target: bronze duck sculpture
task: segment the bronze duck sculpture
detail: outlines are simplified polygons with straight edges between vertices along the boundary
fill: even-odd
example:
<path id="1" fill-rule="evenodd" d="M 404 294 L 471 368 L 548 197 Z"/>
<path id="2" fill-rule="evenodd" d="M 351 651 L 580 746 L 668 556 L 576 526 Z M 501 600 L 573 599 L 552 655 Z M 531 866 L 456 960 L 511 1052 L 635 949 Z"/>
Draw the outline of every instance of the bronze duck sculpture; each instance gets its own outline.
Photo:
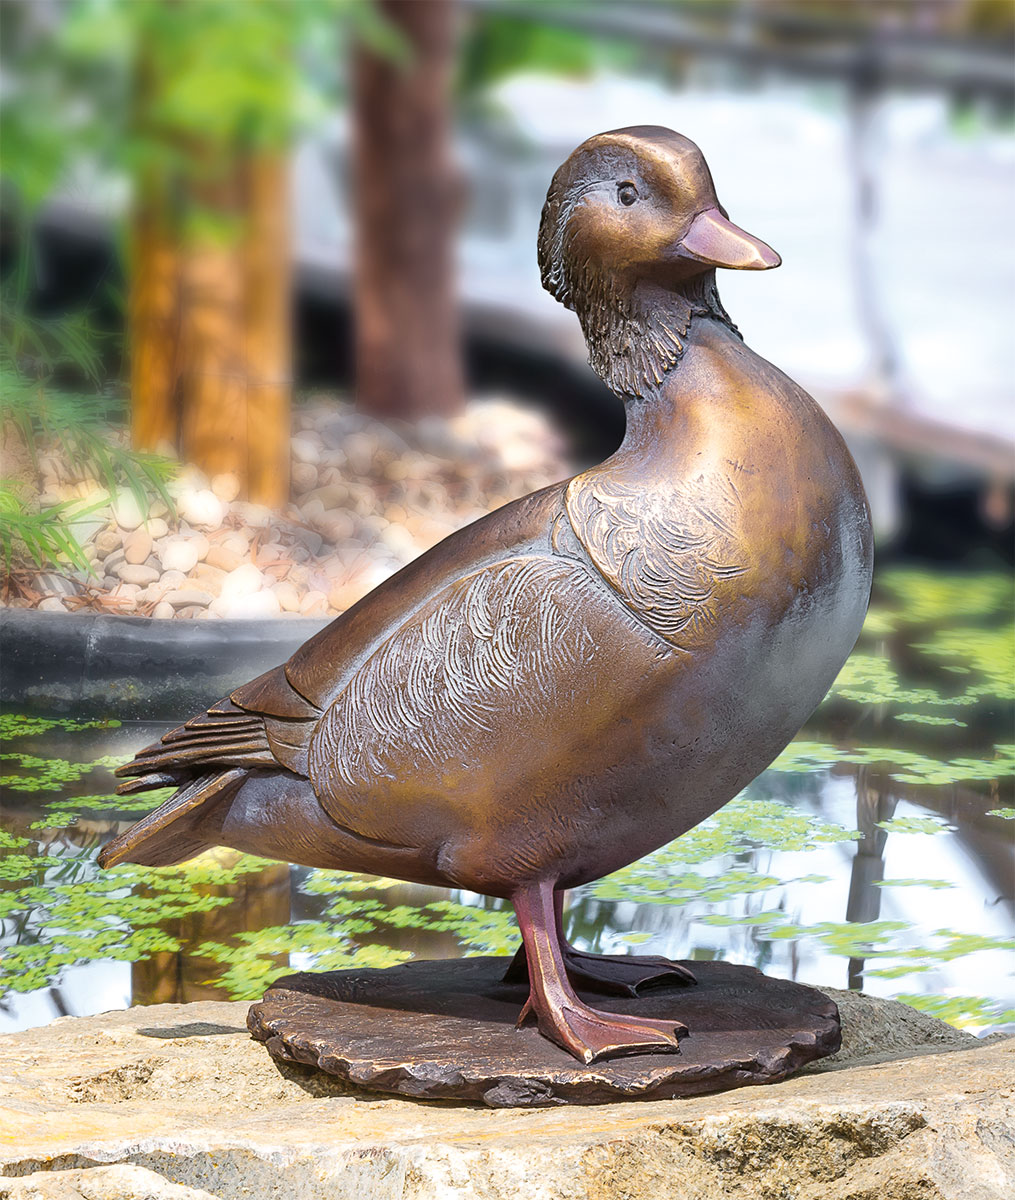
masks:
<path id="1" fill-rule="evenodd" d="M 609 1054 L 677 1050 L 683 1026 L 596 1010 L 574 988 L 628 989 L 663 972 L 678 982 L 689 973 L 665 960 L 579 954 L 561 938 L 562 893 L 619 868 L 678 836 L 720 808 L 773 760 L 821 700 L 860 634 L 871 588 L 872 540 L 866 499 L 854 462 L 835 428 L 804 390 L 744 345 L 715 291 L 715 268 L 762 270 L 780 265 L 775 251 L 727 221 L 700 150 L 664 127 L 632 127 L 589 138 L 555 173 L 541 218 L 539 256 L 544 287 L 579 315 L 595 371 L 626 403 L 628 430 L 619 451 L 594 468 L 501 508 L 451 536 L 381 585 L 300 648 L 288 662 L 240 688 L 120 768 L 122 793 L 174 784 L 175 795 L 103 849 L 100 863 L 174 864 L 217 844 L 301 864 L 368 872 L 510 899 L 518 917 L 525 953 L 513 972 L 531 981 L 521 1019 L 534 1014 L 540 1032 L 586 1063 Z"/>

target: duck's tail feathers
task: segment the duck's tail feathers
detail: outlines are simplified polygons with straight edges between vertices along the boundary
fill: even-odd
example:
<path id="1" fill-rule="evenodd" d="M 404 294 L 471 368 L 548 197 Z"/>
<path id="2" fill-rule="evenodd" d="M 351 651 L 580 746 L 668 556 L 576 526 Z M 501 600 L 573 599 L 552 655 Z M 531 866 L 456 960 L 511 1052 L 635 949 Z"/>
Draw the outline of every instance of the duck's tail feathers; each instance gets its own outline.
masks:
<path id="1" fill-rule="evenodd" d="M 147 866 L 165 866 L 185 861 L 213 845 L 192 832 L 197 818 L 203 818 L 209 809 L 231 799 L 248 775 L 247 769 L 237 766 L 226 770 L 200 775 L 188 782 L 159 807 L 136 823 L 123 834 L 106 845 L 98 856 L 99 866 L 108 868 L 127 861 Z M 172 776 L 152 773 L 118 788 L 121 793 L 163 786 L 174 781 Z"/>
<path id="2" fill-rule="evenodd" d="M 240 708 L 227 698 L 221 701 L 206 712 L 164 735 L 160 741 L 143 749 L 129 762 L 117 768 L 115 774 L 121 777 L 142 777 L 117 787 L 121 795 L 169 785 L 181 786 L 191 779 L 212 771 L 232 767 L 255 768 L 277 768 L 278 763 L 271 750 L 263 717 Z"/>

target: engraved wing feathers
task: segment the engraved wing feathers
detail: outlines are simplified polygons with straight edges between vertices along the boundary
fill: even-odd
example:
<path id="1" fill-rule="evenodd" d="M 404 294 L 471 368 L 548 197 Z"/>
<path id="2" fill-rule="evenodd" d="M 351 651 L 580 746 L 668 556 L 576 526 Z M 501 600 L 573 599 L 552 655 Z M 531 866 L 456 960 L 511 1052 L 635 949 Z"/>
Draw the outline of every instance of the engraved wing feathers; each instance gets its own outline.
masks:
<path id="1" fill-rule="evenodd" d="M 436 778 L 444 769 L 459 770 L 485 739 L 503 737 L 502 726 L 523 724 L 567 701 L 568 683 L 594 659 L 595 642 L 582 617 L 583 601 L 598 589 L 589 574 L 574 562 L 533 555 L 493 564 L 448 586 L 400 628 L 364 663 L 321 720 L 311 741 L 310 768 L 321 802 L 337 821 L 369 836 L 372 818 L 353 797 L 382 779 L 394 779 L 407 768 Z"/>
<path id="2" fill-rule="evenodd" d="M 699 636 L 715 626 L 718 619 L 716 598 L 718 586 L 748 570 L 748 552 L 740 534 L 741 498 L 731 478 L 711 471 L 647 495 L 644 490 L 606 473 L 591 472 L 573 479 L 567 493 L 567 510 L 578 537 L 601 574 L 627 605 L 651 628 L 677 648 L 690 648 Z"/>

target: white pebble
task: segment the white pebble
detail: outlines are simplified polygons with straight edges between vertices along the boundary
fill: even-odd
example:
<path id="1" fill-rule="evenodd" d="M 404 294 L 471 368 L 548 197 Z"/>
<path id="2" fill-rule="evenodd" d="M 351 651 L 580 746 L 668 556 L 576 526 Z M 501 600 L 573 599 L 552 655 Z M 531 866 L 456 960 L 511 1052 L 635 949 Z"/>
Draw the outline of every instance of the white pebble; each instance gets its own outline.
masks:
<path id="1" fill-rule="evenodd" d="M 121 491 L 114 500 L 112 506 L 112 511 L 115 521 L 122 529 L 130 531 L 139 527 L 144 520 L 144 516 L 133 494 L 129 491 Z"/>
<path id="2" fill-rule="evenodd" d="M 157 619 L 168 619 L 174 617 L 175 611 L 171 604 L 164 600 L 156 605 L 153 611 L 152 616 Z"/>
<path id="3" fill-rule="evenodd" d="M 230 531 L 218 544 L 224 548 L 244 557 L 248 551 L 250 540 L 242 531 Z"/>
<path id="4" fill-rule="evenodd" d="M 210 593 L 196 588 L 190 587 L 172 591 L 166 594 L 164 600 L 175 609 L 179 609 L 193 606 L 206 607 L 213 602 L 213 597 Z"/>
<path id="5" fill-rule="evenodd" d="M 396 555 L 400 562 L 406 563 L 417 556 L 419 549 L 410 532 L 403 525 L 390 524 L 382 532 L 380 536 L 382 543 Z"/>
<path id="6" fill-rule="evenodd" d="M 290 445 L 292 457 L 296 462 L 316 466 L 320 461 L 320 450 L 317 444 L 309 437 L 299 435 L 292 438 Z"/>
<path id="7" fill-rule="evenodd" d="M 223 597 L 220 601 L 219 613 L 224 617 L 232 619 L 245 619 L 268 618 L 279 615 L 281 608 L 279 599 L 271 588 L 256 593 Z"/>
<path id="8" fill-rule="evenodd" d="M 293 493 L 300 495 L 309 491 L 317 485 L 318 474 L 315 465 L 298 461 L 293 463 L 291 470 L 291 485 Z"/>
<path id="9" fill-rule="evenodd" d="M 255 594 L 261 589 L 264 582 L 264 576 L 257 566 L 251 563 L 245 563 L 227 574 L 222 583 L 221 596 L 223 600 L 228 600 L 236 597 Z"/>
<path id="10" fill-rule="evenodd" d="M 274 586 L 273 590 L 282 610 L 286 612 L 298 612 L 300 608 L 300 595 L 293 583 L 287 580 L 282 580 Z"/>
<path id="11" fill-rule="evenodd" d="M 255 528 L 264 528 L 271 524 L 274 514 L 268 506 L 247 502 L 237 502 L 234 506 L 234 510 L 246 525 Z"/>
<path id="12" fill-rule="evenodd" d="M 209 489 L 184 491 L 180 496 L 177 505 L 180 516 L 192 526 L 212 529 L 220 527 L 226 514 L 226 507 L 216 494 Z"/>
<path id="13" fill-rule="evenodd" d="M 178 537 L 165 540 L 160 548 L 160 557 L 164 570 L 176 570 L 185 574 L 194 568 L 199 560 L 199 546 L 196 540 Z"/>
<path id="14" fill-rule="evenodd" d="M 94 542 L 95 548 L 99 557 L 104 558 L 121 548 L 122 540 L 120 533 L 113 530 L 104 530 L 96 535 Z"/>
<path id="15" fill-rule="evenodd" d="M 61 600 L 54 596 L 43 599 L 37 606 L 39 611 L 50 612 L 66 612 L 67 610 L 65 606 Z"/>
<path id="16" fill-rule="evenodd" d="M 129 534 L 124 541 L 124 555 L 128 564 L 139 564 L 144 563 L 151 553 L 153 542 L 150 532 L 142 528 L 138 528 Z"/>
<path id="17" fill-rule="evenodd" d="M 145 565 L 126 562 L 118 566 L 115 573 L 125 584 L 136 585 L 140 587 L 144 587 L 157 581 L 160 577 L 159 570 Z"/>
<path id="18" fill-rule="evenodd" d="M 212 476 L 210 487 L 212 492 L 225 504 L 229 504 L 238 497 L 242 485 L 237 475 L 231 471 Z"/>

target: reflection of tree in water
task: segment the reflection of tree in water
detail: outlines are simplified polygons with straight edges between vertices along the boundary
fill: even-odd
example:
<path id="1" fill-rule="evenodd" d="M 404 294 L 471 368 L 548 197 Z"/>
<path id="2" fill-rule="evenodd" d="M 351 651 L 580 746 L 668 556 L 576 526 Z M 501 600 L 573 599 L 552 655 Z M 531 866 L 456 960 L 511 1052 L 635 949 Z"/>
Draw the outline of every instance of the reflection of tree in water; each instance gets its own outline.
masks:
<path id="1" fill-rule="evenodd" d="M 230 883 L 203 885 L 198 889 L 203 894 L 229 899 L 228 904 L 205 911 L 194 911 L 164 924 L 163 928 L 180 942 L 179 950 L 156 953 L 131 965 L 132 1000 L 133 1004 L 180 1003 L 190 1001 L 223 998 L 214 978 L 222 973 L 223 967 L 197 951 L 205 941 L 226 942 L 237 933 L 286 924 L 290 921 L 290 867 L 284 863 L 271 863 L 260 871 L 242 876 Z M 234 865 L 241 857 L 239 852 L 224 849 L 212 852 L 217 862 L 226 867 Z M 276 955 L 278 974 L 286 973 L 289 964 L 284 956 Z M 134 894 L 153 896 L 151 889 L 139 888 Z"/>
<path id="2" fill-rule="evenodd" d="M 856 774 L 856 827 L 862 835 L 857 842 L 850 873 L 850 885 L 845 918 L 849 922 L 871 922 L 880 918 L 882 889 L 878 884 L 884 879 L 884 852 L 889 833 L 877 825 L 894 817 L 898 800 L 889 789 L 889 780 L 885 771 L 861 764 Z M 848 988 L 858 990 L 862 987 L 865 958 L 851 956 L 848 963 Z"/>

